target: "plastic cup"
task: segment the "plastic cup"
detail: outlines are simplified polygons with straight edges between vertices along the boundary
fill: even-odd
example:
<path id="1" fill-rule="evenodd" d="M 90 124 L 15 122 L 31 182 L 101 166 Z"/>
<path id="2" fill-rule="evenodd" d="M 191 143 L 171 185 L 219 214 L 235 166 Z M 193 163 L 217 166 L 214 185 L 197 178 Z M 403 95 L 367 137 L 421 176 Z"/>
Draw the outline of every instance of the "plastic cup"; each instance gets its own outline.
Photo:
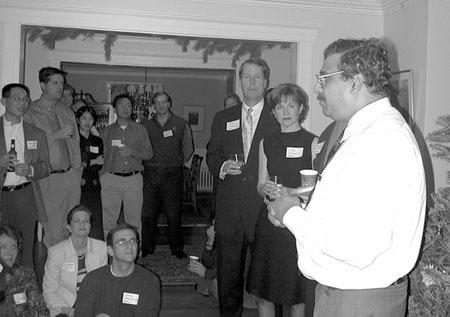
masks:
<path id="1" fill-rule="evenodd" d="M 318 177 L 318 172 L 319 171 L 310 169 L 300 170 L 301 182 L 301 186 L 304 187 L 314 187 L 317 181 Z"/>

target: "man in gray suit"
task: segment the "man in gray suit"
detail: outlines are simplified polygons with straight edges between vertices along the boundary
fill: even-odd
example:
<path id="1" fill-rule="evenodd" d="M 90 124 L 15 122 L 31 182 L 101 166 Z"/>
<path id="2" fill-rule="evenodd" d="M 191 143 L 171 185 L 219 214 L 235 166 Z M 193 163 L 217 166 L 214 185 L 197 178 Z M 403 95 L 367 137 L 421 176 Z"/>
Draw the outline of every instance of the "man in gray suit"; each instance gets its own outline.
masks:
<path id="1" fill-rule="evenodd" d="M 22 232 L 24 240 L 24 249 L 22 255 L 22 264 L 33 267 L 33 246 L 36 220 L 42 223 L 46 223 L 47 219 L 38 180 L 47 177 L 50 173 L 49 155 L 46 136 L 43 131 L 23 121 L 23 116 L 27 109 L 30 101 L 28 87 L 17 83 L 12 83 L 3 87 L 1 102 L 5 107 L 6 112 L 0 119 L 0 183 L 2 187 L 1 198 L 1 223 L 15 226 Z M 12 141 L 14 139 L 17 155 L 8 154 Z"/>

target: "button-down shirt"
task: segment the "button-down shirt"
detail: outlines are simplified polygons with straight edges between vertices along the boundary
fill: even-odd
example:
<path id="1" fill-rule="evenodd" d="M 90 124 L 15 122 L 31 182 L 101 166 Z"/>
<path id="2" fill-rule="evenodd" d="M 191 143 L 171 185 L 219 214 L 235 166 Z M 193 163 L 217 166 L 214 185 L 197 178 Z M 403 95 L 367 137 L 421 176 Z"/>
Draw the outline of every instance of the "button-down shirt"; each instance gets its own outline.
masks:
<path id="1" fill-rule="evenodd" d="M 23 118 L 19 123 L 12 125 L 3 115 L 3 121 L 5 140 L 7 152 L 9 152 L 11 145 L 11 139 L 15 139 L 15 148 L 17 155 L 18 163 L 25 163 L 24 155 L 25 143 L 24 139 L 23 124 Z M 14 173 L 16 172 L 10 172 L 8 171 L 5 179 L 4 186 L 19 185 L 28 181 L 25 177 L 19 176 Z"/>
<path id="2" fill-rule="evenodd" d="M 101 175 L 106 172 L 115 173 L 124 173 L 144 170 L 142 160 L 149 160 L 153 155 L 153 151 L 146 129 L 141 125 L 130 121 L 127 126 L 123 128 L 116 122 L 104 129 L 101 134 L 104 148 L 104 164 L 102 170 L 98 173 Z M 123 144 L 127 146 L 131 149 L 131 156 L 123 157 L 117 155 L 118 144 Z"/>
<path id="3" fill-rule="evenodd" d="M 409 272 L 413 267 L 418 256 L 423 232 L 426 196 L 424 171 L 420 151 L 411 130 L 398 111 L 393 108 L 387 98 L 383 98 L 363 108 L 352 117 L 344 133 L 342 145 L 322 173 L 306 211 L 297 206 L 292 208 L 284 215 L 283 222 L 296 237 L 298 254 L 298 266 L 303 273 L 324 285 L 342 289 L 364 289 L 386 287 Z"/>

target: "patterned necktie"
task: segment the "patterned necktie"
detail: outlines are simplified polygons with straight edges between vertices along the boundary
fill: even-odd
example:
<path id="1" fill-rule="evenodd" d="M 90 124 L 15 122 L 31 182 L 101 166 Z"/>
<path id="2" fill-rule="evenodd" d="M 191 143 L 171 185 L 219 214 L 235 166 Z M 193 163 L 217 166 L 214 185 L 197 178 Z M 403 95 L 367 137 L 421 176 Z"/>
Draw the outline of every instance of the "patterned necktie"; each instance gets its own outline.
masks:
<path id="1" fill-rule="evenodd" d="M 253 119 L 252 115 L 253 109 L 249 108 L 246 115 L 245 120 L 244 142 L 244 155 L 245 161 L 247 161 L 248 155 L 251 147 L 253 131 Z"/>

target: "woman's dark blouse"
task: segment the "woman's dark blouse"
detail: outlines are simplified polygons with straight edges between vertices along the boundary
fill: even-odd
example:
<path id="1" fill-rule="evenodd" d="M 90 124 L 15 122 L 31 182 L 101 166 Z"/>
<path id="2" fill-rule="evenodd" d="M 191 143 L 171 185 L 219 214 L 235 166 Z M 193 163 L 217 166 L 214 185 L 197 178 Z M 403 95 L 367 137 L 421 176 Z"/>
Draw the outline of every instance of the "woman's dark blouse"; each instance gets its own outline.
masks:
<path id="1" fill-rule="evenodd" d="M 102 139 L 91 134 L 86 138 L 80 133 L 80 141 L 81 157 L 82 165 L 84 166 L 83 170 L 82 179 L 84 179 L 84 184 L 82 187 L 82 191 L 91 190 L 95 189 L 99 190 L 100 188 L 98 172 L 102 167 L 102 165 L 91 165 L 91 160 L 96 159 L 98 156 L 103 155 L 103 144 Z"/>

